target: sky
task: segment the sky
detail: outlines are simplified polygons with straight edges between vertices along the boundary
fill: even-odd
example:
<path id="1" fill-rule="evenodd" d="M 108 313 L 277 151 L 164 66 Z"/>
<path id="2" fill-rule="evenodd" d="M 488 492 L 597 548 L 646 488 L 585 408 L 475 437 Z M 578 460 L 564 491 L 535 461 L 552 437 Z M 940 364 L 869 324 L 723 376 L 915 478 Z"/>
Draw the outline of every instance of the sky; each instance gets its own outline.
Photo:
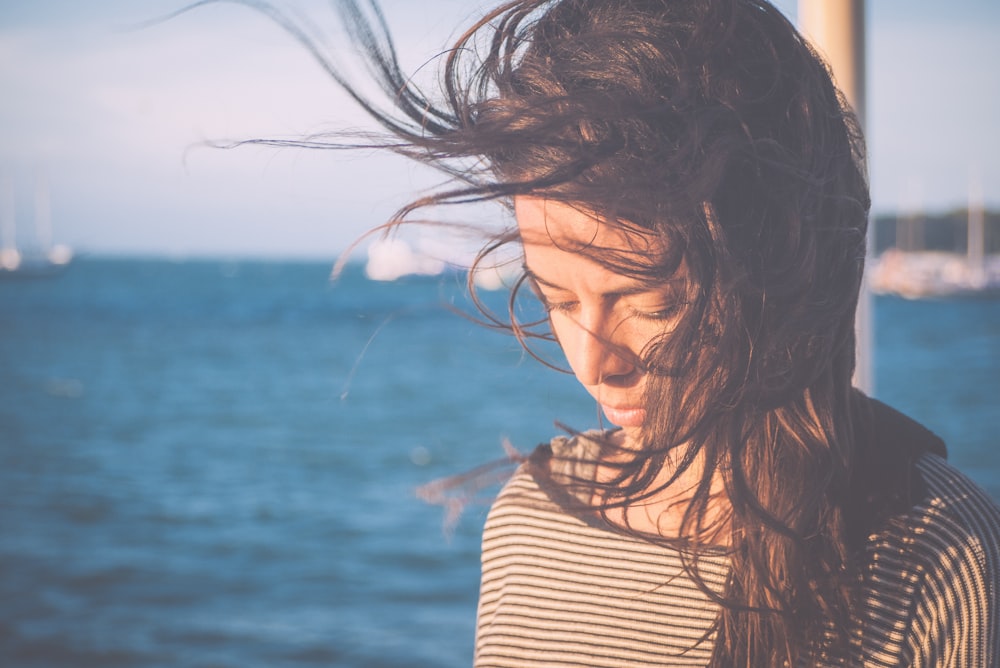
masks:
<path id="1" fill-rule="evenodd" d="M 239 257 L 246 256 L 333 259 L 368 229 L 384 221 L 400 204 L 441 180 L 422 167 L 379 154 L 246 147 L 228 150 L 206 147 L 205 142 L 260 137 L 299 137 L 323 131 L 363 126 L 365 120 L 298 43 L 260 14 L 232 2 L 221 2 L 165 21 L 137 26 L 184 6 L 184 0 L 93 0 L 84 4 L 75 0 L 0 0 L 0 193 L 10 192 L 21 245 L 31 244 L 36 193 L 47 193 L 55 240 L 73 246 L 78 253 Z M 874 213 L 965 207 L 971 189 L 981 190 L 987 206 L 1000 209 L 1000 82 L 994 66 L 1000 61 L 1000 4 L 992 0 L 868 0 L 866 11 L 867 51 L 867 129 Z M 488 3 L 472 0 L 382 0 L 406 70 L 419 69 Z M 281 4 L 329 32 L 334 49 L 343 43 L 332 29 L 337 23 L 327 3 L 304 0 Z M 782 0 L 775 4 L 795 20 L 795 0 Z"/>

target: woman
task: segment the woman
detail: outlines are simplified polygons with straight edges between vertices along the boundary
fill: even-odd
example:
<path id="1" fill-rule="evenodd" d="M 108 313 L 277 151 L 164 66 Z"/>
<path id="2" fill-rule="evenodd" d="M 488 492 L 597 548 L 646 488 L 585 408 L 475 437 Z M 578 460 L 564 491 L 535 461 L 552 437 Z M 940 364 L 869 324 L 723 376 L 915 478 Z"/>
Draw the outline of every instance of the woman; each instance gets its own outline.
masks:
<path id="1" fill-rule="evenodd" d="M 999 664 L 1000 512 L 988 496 L 943 461 L 944 445 L 922 426 L 853 390 L 855 309 L 862 277 L 869 202 L 860 132 L 819 58 L 780 14 L 764 0 L 515 0 L 486 15 L 447 53 L 444 102 L 436 104 L 408 85 L 392 58 L 391 46 L 350 2 L 345 13 L 397 106 L 391 114 L 361 100 L 392 134 L 391 148 L 446 170 L 462 185 L 412 203 L 390 225 L 429 205 L 496 199 L 512 206 L 518 228 L 490 245 L 482 257 L 509 241 L 522 244 L 525 272 L 517 287 L 530 286 L 549 312 L 542 323 L 508 323 L 523 342 L 551 334 L 613 428 L 554 440 L 531 455 L 501 493 L 486 521 L 476 666 L 986 666 Z"/>

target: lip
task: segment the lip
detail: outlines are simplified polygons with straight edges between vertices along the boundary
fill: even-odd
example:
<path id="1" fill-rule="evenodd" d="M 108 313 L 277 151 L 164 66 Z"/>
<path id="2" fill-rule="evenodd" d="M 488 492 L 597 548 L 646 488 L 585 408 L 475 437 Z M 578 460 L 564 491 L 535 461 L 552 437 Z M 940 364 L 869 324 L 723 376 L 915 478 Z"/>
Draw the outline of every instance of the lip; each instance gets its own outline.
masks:
<path id="1" fill-rule="evenodd" d="M 621 407 L 619 408 L 602 405 L 603 412 L 607 418 L 611 423 L 621 427 L 641 427 L 645 419 L 646 409 L 635 407 Z"/>

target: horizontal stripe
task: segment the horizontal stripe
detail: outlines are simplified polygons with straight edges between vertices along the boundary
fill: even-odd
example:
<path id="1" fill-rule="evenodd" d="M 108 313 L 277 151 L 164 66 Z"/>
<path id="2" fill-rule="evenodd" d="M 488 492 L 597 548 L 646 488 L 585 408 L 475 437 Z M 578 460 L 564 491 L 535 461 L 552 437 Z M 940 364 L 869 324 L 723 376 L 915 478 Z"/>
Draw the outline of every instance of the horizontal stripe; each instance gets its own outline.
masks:
<path id="1" fill-rule="evenodd" d="M 576 516 L 548 495 L 525 467 L 508 483 L 488 515 L 483 538 L 483 568 L 476 647 L 476 668 L 535 668 L 558 666 L 616 667 L 629 666 L 705 666 L 710 658 L 718 607 L 685 571 L 683 556 L 676 550 L 627 535 L 596 520 Z M 855 627 L 852 665 L 887 668 L 907 665 L 964 667 L 997 665 L 1000 634 L 997 595 L 1000 590 L 1000 510 L 989 496 L 938 457 L 929 454 L 917 462 L 929 496 L 884 531 L 870 537 L 862 572 L 863 584 Z M 700 557 L 699 573 L 713 592 L 723 592 L 729 562 L 719 553 Z"/>

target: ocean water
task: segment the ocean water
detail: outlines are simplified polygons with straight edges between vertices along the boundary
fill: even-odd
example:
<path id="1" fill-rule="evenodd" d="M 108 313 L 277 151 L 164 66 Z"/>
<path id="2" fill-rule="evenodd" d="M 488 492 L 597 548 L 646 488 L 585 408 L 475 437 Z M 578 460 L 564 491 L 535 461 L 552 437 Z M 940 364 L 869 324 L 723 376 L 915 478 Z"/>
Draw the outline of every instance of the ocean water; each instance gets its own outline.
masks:
<path id="1" fill-rule="evenodd" d="M 311 263 L 83 259 L 57 280 L 0 282 L 0 665 L 22 667 L 466 666 L 471 661 L 478 578 L 478 542 L 489 493 L 471 501 L 453 527 L 446 510 L 417 499 L 418 486 L 504 456 L 503 440 L 525 452 L 555 432 L 554 419 L 585 429 L 598 421 L 592 406 L 571 378 L 544 368 L 523 354 L 513 340 L 474 324 L 454 312 L 469 307 L 456 278 L 414 279 L 392 283 L 368 282 L 354 266 L 336 285 L 328 283 L 329 264 Z M 877 396 L 921 419 L 950 442 L 951 460 L 1000 498 L 1000 405 L 1000 301 L 909 302 L 881 297 L 875 304 Z M 488 299 L 502 309 L 502 294 Z"/>

